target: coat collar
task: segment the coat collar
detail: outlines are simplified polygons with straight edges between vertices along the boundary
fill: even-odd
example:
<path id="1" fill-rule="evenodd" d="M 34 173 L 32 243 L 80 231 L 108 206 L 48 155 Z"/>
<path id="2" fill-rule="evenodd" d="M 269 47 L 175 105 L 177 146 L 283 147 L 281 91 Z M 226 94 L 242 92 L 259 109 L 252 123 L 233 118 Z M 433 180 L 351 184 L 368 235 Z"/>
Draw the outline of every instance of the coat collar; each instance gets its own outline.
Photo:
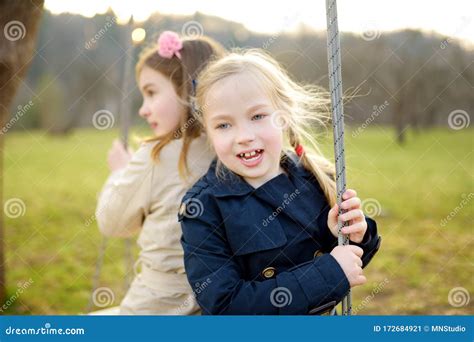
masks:
<path id="1" fill-rule="evenodd" d="M 222 177 L 217 177 L 216 173 L 217 159 L 214 159 L 210 166 L 209 170 L 206 177 L 209 184 L 213 185 L 213 192 L 216 197 L 235 196 L 244 196 L 259 190 L 260 188 L 255 189 L 240 176 L 229 170 L 225 166 L 221 165 L 222 171 Z M 285 152 L 281 161 L 281 165 L 288 174 L 290 178 L 299 177 L 309 178 L 313 175 L 304 168 L 296 154 L 290 151 L 291 152 Z"/>

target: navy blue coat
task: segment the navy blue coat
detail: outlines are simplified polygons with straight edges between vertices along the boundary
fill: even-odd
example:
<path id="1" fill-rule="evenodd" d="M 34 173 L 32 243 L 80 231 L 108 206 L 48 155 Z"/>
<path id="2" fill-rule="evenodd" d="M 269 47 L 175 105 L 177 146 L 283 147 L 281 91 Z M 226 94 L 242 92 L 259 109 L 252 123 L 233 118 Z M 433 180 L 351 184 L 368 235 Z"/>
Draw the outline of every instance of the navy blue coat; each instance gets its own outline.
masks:
<path id="1" fill-rule="evenodd" d="M 318 183 L 309 171 L 303 168 L 295 155 L 291 153 L 281 163 L 288 174 L 281 174 L 255 189 L 240 177 L 224 168 L 224 179 L 218 178 L 215 173 L 216 161 L 212 163 L 208 171 L 187 193 L 183 199 L 179 214 L 183 235 L 181 241 L 184 249 L 185 267 L 188 279 L 204 314 L 229 314 L 240 315 L 257 314 L 278 315 L 320 313 L 340 302 L 350 288 L 348 280 L 336 260 L 329 253 L 337 244 L 337 240 L 331 233 L 327 225 L 328 212 L 330 208 Z M 380 242 L 375 221 L 367 217 L 368 228 L 362 242 L 358 245 L 365 251 L 362 259 L 364 268 L 379 248 Z"/>

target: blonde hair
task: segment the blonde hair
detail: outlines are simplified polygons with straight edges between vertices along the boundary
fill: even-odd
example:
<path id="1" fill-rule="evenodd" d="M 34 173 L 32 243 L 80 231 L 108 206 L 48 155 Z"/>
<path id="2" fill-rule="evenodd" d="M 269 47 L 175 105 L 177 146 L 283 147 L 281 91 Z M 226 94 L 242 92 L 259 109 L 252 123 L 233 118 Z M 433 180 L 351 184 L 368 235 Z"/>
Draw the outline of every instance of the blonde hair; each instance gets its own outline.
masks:
<path id="1" fill-rule="evenodd" d="M 157 53 L 158 49 L 157 43 L 153 43 L 142 51 L 135 68 L 136 77 L 137 81 L 141 72 L 145 66 L 159 72 L 170 79 L 180 100 L 186 107 L 186 114 L 181 120 L 179 126 L 173 131 L 163 136 L 159 136 L 147 139 L 144 141 L 160 141 L 154 147 L 151 154 L 152 159 L 158 162 L 161 150 L 169 143 L 173 140 L 183 138 L 183 145 L 180 154 L 178 166 L 179 175 L 182 179 L 186 179 L 190 172 L 187 165 L 187 155 L 192 140 L 200 136 L 202 132 L 201 126 L 194 117 L 193 113 L 193 109 L 190 103 L 190 97 L 192 94 L 192 83 L 197 77 L 200 71 L 211 61 L 222 57 L 226 51 L 218 42 L 208 37 L 202 36 L 195 38 L 183 38 L 183 48 L 180 50 L 181 58 L 174 56 L 171 58 L 163 58 Z"/>
<path id="2" fill-rule="evenodd" d="M 202 117 L 206 110 L 207 95 L 210 88 L 219 81 L 229 76 L 247 72 L 256 77 L 270 98 L 273 105 L 279 110 L 280 119 L 284 120 L 285 148 L 294 151 L 297 146 L 301 144 L 305 147 L 300 159 L 303 167 L 312 173 L 323 191 L 328 202 L 332 207 L 336 202 L 335 168 L 333 164 L 322 155 L 314 136 L 314 123 L 324 127 L 329 117 L 329 94 L 320 87 L 313 85 L 300 85 L 292 80 L 283 68 L 271 57 L 260 50 L 251 49 L 242 51 L 235 51 L 219 60 L 208 65 L 199 76 L 196 92 L 196 102 L 199 109 L 199 117 L 203 123 Z"/>

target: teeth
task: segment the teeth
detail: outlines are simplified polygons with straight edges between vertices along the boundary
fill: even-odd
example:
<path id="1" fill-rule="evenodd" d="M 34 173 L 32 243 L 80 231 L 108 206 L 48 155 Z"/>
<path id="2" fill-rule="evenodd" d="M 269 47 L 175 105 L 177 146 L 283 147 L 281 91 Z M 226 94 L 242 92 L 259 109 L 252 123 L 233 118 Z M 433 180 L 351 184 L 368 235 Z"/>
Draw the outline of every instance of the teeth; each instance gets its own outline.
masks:
<path id="1" fill-rule="evenodd" d="M 262 152 L 262 150 L 260 149 L 256 150 L 255 150 L 251 152 L 243 153 L 239 154 L 238 156 L 242 158 L 248 158 L 246 159 L 254 157 L 258 154 Z"/>

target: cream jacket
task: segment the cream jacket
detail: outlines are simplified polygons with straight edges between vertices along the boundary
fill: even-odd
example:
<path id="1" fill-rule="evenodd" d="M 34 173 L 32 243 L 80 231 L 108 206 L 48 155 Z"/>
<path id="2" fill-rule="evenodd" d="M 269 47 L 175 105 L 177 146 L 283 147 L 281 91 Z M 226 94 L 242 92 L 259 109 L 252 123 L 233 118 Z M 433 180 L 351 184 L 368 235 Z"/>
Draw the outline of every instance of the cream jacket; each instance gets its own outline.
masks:
<path id="1" fill-rule="evenodd" d="M 138 242 L 140 249 L 139 262 L 141 270 L 137 274 L 121 306 L 121 314 L 199 314 L 199 308 L 195 302 L 192 290 L 186 279 L 184 267 L 183 252 L 180 242 L 181 228 L 177 218 L 180 202 L 189 187 L 207 171 L 213 156 L 206 142 L 206 136 L 201 136 L 193 141 L 188 152 L 188 166 L 192 175 L 186 184 L 178 175 L 178 162 L 183 140 L 173 140 L 161 150 L 159 162 L 151 161 L 151 152 L 156 142 L 144 143 L 133 155 L 127 167 L 112 173 L 107 180 L 99 197 L 96 214 L 99 229 L 105 236 L 129 237 L 139 233 Z"/>

